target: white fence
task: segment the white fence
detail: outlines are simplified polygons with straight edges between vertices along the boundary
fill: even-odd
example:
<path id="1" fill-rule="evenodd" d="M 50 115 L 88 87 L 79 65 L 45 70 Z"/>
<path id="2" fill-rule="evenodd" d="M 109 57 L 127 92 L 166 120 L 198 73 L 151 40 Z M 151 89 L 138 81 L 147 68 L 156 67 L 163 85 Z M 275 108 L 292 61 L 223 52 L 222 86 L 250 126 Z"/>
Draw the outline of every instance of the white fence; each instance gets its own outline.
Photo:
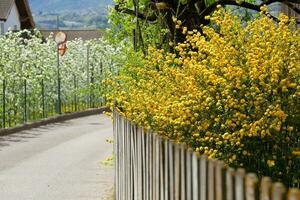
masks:
<path id="1" fill-rule="evenodd" d="M 114 123 L 115 177 L 115 196 L 116 200 L 259 200 L 300 200 L 300 193 L 299 189 L 290 189 L 288 192 L 281 183 L 273 183 L 269 177 L 263 177 L 260 182 L 255 174 L 246 174 L 245 170 L 241 168 L 236 170 L 229 168 L 225 168 L 221 161 L 213 160 L 208 160 L 206 156 L 201 156 L 191 150 L 182 144 L 176 144 L 168 139 L 157 135 L 151 132 L 145 132 L 143 128 L 137 126 L 114 111 Z"/>

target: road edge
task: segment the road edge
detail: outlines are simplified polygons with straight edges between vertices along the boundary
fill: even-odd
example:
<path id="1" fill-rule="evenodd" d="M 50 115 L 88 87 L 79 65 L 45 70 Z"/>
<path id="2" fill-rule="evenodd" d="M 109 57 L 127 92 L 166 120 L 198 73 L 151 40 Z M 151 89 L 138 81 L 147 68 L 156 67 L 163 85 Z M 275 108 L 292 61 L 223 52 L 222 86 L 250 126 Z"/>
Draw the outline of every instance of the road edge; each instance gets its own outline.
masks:
<path id="1" fill-rule="evenodd" d="M 90 109 L 83 111 L 65 114 L 60 115 L 52 117 L 45 119 L 39 120 L 34 122 L 28 123 L 21 125 L 19 125 L 15 127 L 3 129 L 0 129 L 0 136 L 10 135 L 11 134 L 22 131 L 27 130 L 54 123 L 62 122 L 64 121 L 73 119 L 88 116 L 90 115 L 103 114 L 101 113 L 106 112 L 110 111 L 109 107 L 103 107 L 99 108 L 96 108 Z"/>

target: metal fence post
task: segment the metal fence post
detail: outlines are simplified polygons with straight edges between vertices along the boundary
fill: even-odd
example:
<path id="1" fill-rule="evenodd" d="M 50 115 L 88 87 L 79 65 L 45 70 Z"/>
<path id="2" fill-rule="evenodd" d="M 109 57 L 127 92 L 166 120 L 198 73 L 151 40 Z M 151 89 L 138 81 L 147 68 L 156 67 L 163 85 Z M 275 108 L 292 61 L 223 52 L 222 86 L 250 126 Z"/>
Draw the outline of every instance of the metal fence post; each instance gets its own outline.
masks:
<path id="1" fill-rule="evenodd" d="M 89 70 L 90 64 L 89 60 L 90 52 L 90 47 L 91 46 L 87 45 L 87 50 L 86 55 L 87 53 L 86 57 L 87 61 L 86 60 L 87 68 L 87 101 L 86 105 L 87 103 L 87 108 L 91 106 L 91 99 L 90 84 Z"/>
<path id="2" fill-rule="evenodd" d="M 42 113 L 43 111 L 42 116 L 44 119 L 45 117 L 45 91 L 44 80 L 43 78 L 41 82 L 42 92 Z"/>
<path id="3" fill-rule="evenodd" d="M 76 113 L 78 111 L 77 104 L 77 85 L 76 76 L 77 75 L 73 74 L 73 78 L 74 90 L 74 109 Z M 119 119 L 119 116 L 118 117 Z"/>
<path id="4" fill-rule="evenodd" d="M 24 118 L 23 123 L 26 123 L 27 121 L 27 116 L 28 118 L 27 113 L 27 81 L 25 78 L 24 83 Z"/>
<path id="5" fill-rule="evenodd" d="M 59 49 L 59 45 L 57 45 L 57 91 L 58 95 L 57 93 L 58 97 L 57 108 L 57 112 L 58 114 L 62 114 L 61 109 L 61 85 L 60 70 L 60 58 Z"/>
<path id="6" fill-rule="evenodd" d="M 4 78 L 3 83 L 3 89 L 2 87 L 3 91 L 3 94 L 2 99 L 3 103 L 2 108 L 2 118 L 3 128 L 7 127 L 6 126 L 5 122 L 6 124 L 6 81 Z"/>

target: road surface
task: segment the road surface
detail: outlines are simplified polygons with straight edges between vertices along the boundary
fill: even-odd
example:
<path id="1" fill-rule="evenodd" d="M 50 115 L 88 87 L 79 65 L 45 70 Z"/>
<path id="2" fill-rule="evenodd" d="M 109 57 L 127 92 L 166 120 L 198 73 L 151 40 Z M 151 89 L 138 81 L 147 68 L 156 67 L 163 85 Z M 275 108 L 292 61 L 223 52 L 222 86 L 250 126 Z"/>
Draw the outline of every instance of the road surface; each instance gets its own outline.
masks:
<path id="1" fill-rule="evenodd" d="M 95 115 L 64 122 L 45 126 L 27 131 L 0 137 L 0 200 L 103 200 L 111 196 L 113 185 L 113 170 L 112 166 L 103 165 L 102 161 L 112 155 L 113 146 L 105 141 L 109 138 L 112 138 L 112 125 L 110 120 L 106 117 L 102 115 Z"/>

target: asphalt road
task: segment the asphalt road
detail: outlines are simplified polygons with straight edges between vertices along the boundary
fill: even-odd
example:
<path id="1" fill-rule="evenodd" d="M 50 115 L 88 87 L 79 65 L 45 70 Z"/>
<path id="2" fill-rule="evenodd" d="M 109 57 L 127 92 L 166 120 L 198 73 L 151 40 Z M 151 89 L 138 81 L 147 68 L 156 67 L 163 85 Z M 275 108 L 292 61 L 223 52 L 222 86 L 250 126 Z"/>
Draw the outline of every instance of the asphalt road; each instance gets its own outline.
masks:
<path id="1" fill-rule="evenodd" d="M 110 120 L 101 114 L 72 120 L 61 123 L 54 124 L 6 136 L 0 137 L 0 200 L 102 200 L 106 199 L 112 191 L 113 185 L 113 170 L 112 166 L 103 165 L 102 161 L 112 155 L 113 145 L 106 142 L 106 139 L 112 137 L 112 125 Z"/>

